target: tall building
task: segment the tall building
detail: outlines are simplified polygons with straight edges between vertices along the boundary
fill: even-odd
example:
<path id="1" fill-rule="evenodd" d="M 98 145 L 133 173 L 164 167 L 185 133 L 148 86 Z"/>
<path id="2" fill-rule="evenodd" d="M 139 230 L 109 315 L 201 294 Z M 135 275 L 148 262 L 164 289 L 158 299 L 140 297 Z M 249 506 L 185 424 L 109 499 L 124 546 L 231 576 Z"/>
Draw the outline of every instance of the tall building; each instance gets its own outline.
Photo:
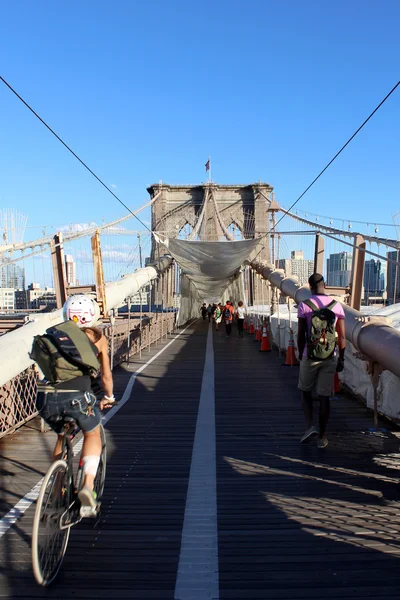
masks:
<path id="1" fill-rule="evenodd" d="M 331 254 L 327 260 L 327 280 L 326 282 L 328 286 L 339 287 L 346 287 L 350 284 L 351 278 L 352 255 L 349 252 L 343 252 Z"/>
<path id="2" fill-rule="evenodd" d="M 66 277 L 67 285 L 69 286 L 73 286 L 77 285 L 76 278 L 76 264 L 74 260 L 72 255 L 67 254 L 66 256 L 65 254 Z"/>
<path id="3" fill-rule="evenodd" d="M 393 262 L 387 262 L 387 303 L 390 304 L 396 303 L 400 301 L 400 265 Z M 400 261 L 400 251 L 394 250 L 387 253 L 387 258 L 394 261 Z"/>
<path id="4" fill-rule="evenodd" d="M 25 269 L 16 264 L 10 264 L 5 266 L 0 269 L 0 276 L 1 278 L 0 285 L 2 288 L 25 289 Z"/>
<path id="5" fill-rule="evenodd" d="M 365 261 L 364 274 L 364 295 L 366 302 L 370 296 L 375 297 L 380 296 L 382 293 L 384 288 L 382 286 L 382 266 L 381 261 L 372 259 Z"/>
<path id="6" fill-rule="evenodd" d="M 28 290 L 15 290 L 15 309 L 18 310 L 26 310 L 28 307 Z"/>
<path id="7" fill-rule="evenodd" d="M 301 285 L 307 284 L 310 276 L 314 271 L 314 260 L 304 259 L 304 251 L 291 251 L 291 259 L 282 259 L 276 260 L 276 267 L 285 271 L 286 276 L 297 276 Z"/>
<path id="8" fill-rule="evenodd" d="M 56 304 L 56 295 L 54 289 L 46 286 L 44 289 L 41 288 L 39 283 L 31 283 L 28 287 L 27 294 L 28 298 L 27 299 L 28 308 L 33 309 L 55 308 Z"/>
<path id="9" fill-rule="evenodd" d="M 0 310 L 2 309 L 13 310 L 15 307 L 15 300 L 14 293 L 15 293 L 13 288 L 2 287 L 1 289 L 0 287 Z"/>

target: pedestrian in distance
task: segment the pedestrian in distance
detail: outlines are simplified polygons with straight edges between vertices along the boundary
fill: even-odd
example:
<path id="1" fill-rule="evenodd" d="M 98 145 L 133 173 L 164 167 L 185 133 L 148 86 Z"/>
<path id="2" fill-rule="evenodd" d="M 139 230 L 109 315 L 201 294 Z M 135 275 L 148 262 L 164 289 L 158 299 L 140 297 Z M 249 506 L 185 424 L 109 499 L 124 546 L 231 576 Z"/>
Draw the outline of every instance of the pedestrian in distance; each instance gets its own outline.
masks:
<path id="1" fill-rule="evenodd" d="M 298 388 L 301 390 L 302 404 L 306 422 L 306 431 L 301 439 L 301 443 L 308 443 L 313 437 L 318 437 L 318 448 L 324 448 L 329 444 L 325 434 L 330 412 L 330 398 L 333 394 L 335 372 L 341 372 L 344 367 L 344 357 L 346 344 L 344 316 L 344 310 L 340 303 L 325 293 L 325 283 L 322 274 L 315 273 L 309 277 L 309 285 L 312 292 L 310 299 L 300 303 L 298 309 L 298 332 L 297 341 L 300 365 Z M 319 417 L 319 430 L 313 425 L 313 404 L 312 393 L 314 389 L 318 396 L 320 404 Z M 338 353 L 335 347 L 337 337 Z"/>
<path id="2" fill-rule="evenodd" d="M 226 337 L 229 337 L 231 335 L 234 310 L 232 303 L 228 300 L 225 305 L 223 309 L 223 317 L 225 322 L 226 330 Z"/>
<path id="3" fill-rule="evenodd" d="M 236 312 L 236 316 L 238 325 L 238 333 L 240 337 L 243 337 L 244 320 L 246 315 L 246 309 L 245 309 L 243 301 L 239 301 L 238 303 L 238 307 Z"/>
<path id="4" fill-rule="evenodd" d="M 216 331 L 219 331 L 219 324 L 221 323 L 222 319 L 222 308 L 220 303 L 219 303 L 216 308 L 215 311 L 214 316 L 215 314 L 215 323 Z"/>
<path id="5" fill-rule="evenodd" d="M 200 312 L 204 321 L 206 318 L 207 312 L 207 308 L 206 303 L 203 303 L 201 307 L 200 308 Z"/>
<path id="6" fill-rule="evenodd" d="M 212 315 L 213 313 L 213 309 L 211 304 L 209 302 L 207 309 L 208 321 L 211 322 Z"/>

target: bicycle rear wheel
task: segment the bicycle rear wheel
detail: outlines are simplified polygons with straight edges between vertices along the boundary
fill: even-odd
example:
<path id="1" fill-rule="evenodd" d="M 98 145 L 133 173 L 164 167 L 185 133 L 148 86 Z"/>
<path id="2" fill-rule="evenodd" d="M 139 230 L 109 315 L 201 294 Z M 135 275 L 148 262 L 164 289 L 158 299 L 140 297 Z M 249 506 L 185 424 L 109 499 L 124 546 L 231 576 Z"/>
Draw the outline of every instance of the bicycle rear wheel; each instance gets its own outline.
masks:
<path id="1" fill-rule="evenodd" d="M 104 429 L 102 425 L 100 425 L 100 433 L 102 445 L 102 450 L 99 464 L 98 468 L 94 482 L 94 490 L 96 493 L 98 502 L 100 502 L 103 493 L 105 480 L 106 470 L 106 438 Z"/>
<path id="2" fill-rule="evenodd" d="M 47 586 L 54 580 L 61 566 L 68 542 L 70 528 L 60 529 L 60 518 L 68 508 L 70 499 L 70 484 L 67 463 L 61 459 L 52 464 L 44 479 L 37 502 L 32 533 L 32 563 L 35 579 L 39 585 Z"/>

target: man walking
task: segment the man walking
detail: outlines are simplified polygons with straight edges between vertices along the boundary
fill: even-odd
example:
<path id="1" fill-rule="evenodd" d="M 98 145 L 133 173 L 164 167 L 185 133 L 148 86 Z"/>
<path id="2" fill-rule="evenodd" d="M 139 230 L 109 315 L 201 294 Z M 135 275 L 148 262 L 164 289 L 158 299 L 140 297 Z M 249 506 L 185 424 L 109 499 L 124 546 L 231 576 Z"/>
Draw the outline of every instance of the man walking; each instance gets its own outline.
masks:
<path id="1" fill-rule="evenodd" d="M 302 402 L 307 428 L 300 443 L 307 443 L 314 437 L 318 436 L 318 448 L 324 448 L 329 444 L 325 434 L 330 412 L 330 397 L 333 393 L 335 372 L 341 372 L 344 367 L 344 356 L 346 343 L 344 317 L 344 311 L 341 304 L 325 293 L 325 283 L 322 274 L 315 273 L 309 277 L 309 284 L 312 294 L 309 300 L 300 303 L 298 310 L 298 332 L 297 341 L 300 364 L 299 381 L 298 386 L 302 393 Z M 313 406 L 312 393 L 314 389 L 317 394 L 320 402 L 319 421 L 319 430 L 313 425 Z M 336 353 L 336 334 L 339 352 L 339 356 Z"/>
<path id="2" fill-rule="evenodd" d="M 226 331 L 226 337 L 229 337 L 231 335 L 234 310 L 232 303 L 228 300 L 225 305 L 223 309 L 223 317 L 225 321 Z"/>
<path id="3" fill-rule="evenodd" d="M 203 303 L 201 307 L 200 306 L 200 310 L 203 320 L 207 319 L 206 318 L 207 312 L 207 308 L 206 303 Z"/>

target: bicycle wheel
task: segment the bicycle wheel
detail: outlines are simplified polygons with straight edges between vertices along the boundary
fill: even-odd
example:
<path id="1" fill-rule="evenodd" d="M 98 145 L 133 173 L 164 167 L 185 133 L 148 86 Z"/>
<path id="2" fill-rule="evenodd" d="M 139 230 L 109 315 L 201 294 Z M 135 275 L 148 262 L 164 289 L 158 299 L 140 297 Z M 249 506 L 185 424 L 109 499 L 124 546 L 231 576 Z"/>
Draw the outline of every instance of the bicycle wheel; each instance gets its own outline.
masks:
<path id="1" fill-rule="evenodd" d="M 102 425 L 100 425 L 100 431 L 102 446 L 102 450 L 99 465 L 94 482 L 94 490 L 97 495 L 97 500 L 100 501 L 103 493 L 105 480 L 106 470 L 106 438 L 104 429 Z"/>
<path id="2" fill-rule="evenodd" d="M 70 528 L 60 529 L 60 519 L 64 512 L 68 509 L 70 497 L 70 484 L 67 463 L 61 459 L 52 464 L 44 479 L 37 502 L 32 531 L 32 563 L 35 579 L 39 585 L 47 586 L 54 580 L 61 566 L 68 542 Z"/>

